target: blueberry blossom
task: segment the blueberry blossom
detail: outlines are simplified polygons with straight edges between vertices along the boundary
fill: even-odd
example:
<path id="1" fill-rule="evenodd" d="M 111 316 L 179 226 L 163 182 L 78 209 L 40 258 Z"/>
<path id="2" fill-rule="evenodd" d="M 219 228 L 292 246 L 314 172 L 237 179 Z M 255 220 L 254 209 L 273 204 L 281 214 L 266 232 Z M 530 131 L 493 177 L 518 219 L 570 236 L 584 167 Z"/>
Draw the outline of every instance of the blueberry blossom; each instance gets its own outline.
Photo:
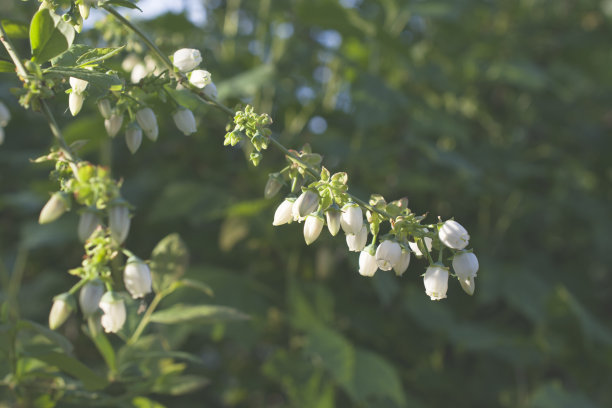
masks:
<path id="1" fill-rule="evenodd" d="M 189 78 L 189 82 L 196 87 L 201 89 L 205 87 L 211 83 L 211 75 L 209 71 L 203 70 L 195 70 L 190 73 Z"/>
<path id="2" fill-rule="evenodd" d="M 133 256 L 128 259 L 125 267 L 123 277 L 124 283 L 127 290 L 134 299 L 143 297 L 152 291 L 152 278 L 150 270 L 147 264 L 138 258 Z"/>
<path id="3" fill-rule="evenodd" d="M 136 120 L 141 128 L 144 132 L 147 137 L 152 141 L 156 141 L 158 137 L 159 131 L 156 116 L 151 108 L 146 107 L 136 112 Z"/>
<path id="4" fill-rule="evenodd" d="M 293 220 L 292 210 L 295 200 L 290 199 L 286 198 L 277 208 L 275 212 L 273 223 L 274 226 L 277 226 L 289 223 Z"/>
<path id="5" fill-rule="evenodd" d="M 293 206 L 292 212 L 294 220 L 302 220 L 308 215 L 315 211 L 319 203 L 319 197 L 317 193 L 312 190 L 306 190 L 298 197 Z"/>
<path id="6" fill-rule="evenodd" d="M 448 269 L 440 265 L 433 265 L 428 267 L 424 276 L 424 283 L 426 294 L 433 300 L 440 300 L 446 298 L 446 294 L 448 287 L 448 280 L 449 276 Z"/>
<path id="7" fill-rule="evenodd" d="M 78 236 L 81 242 L 85 242 L 97 228 L 101 225 L 101 221 L 94 208 L 85 210 L 80 216 L 78 227 Z"/>
<path id="8" fill-rule="evenodd" d="M 340 229 L 340 219 L 342 213 L 335 208 L 329 208 L 326 212 L 326 217 L 328 229 L 332 236 L 336 236 Z"/>
<path id="9" fill-rule="evenodd" d="M 442 226 L 439 231 L 438 234 L 441 242 L 448 247 L 453 249 L 462 250 L 468 245 L 470 237 L 466 229 L 462 225 L 457 222 L 453 220 L 447 220 Z"/>
<path id="10" fill-rule="evenodd" d="M 136 153 L 140 146 L 142 141 L 142 129 L 135 124 L 131 124 L 127 129 L 125 134 L 125 138 L 126 144 L 128 148 L 132 154 Z"/>
<path id="11" fill-rule="evenodd" d="M 479 263 L 476 255 L 471 252 L 462 251 L 458 253 L 454 256 L 452 261 L 453 269 L 464 291 L 470 295 L 473 295 L 475 288 L 475 283 L 474 278 L 476 277 L 479 267 Z"/>
<path id="12" fill-rule="evenodd" d="M 74 299 L 72 295 L 68 293 L 64 293 L 55 297 L 49 316 L 49 328 L 54 330 L 60 327 L 68 318 L 72 312 L 75 304 Z"/>
<path id="13" fill-rule="evenodd" d="M 389 240 L 384 240 L 378 247 L 375 255 L 377 264 L 379 269 L 386 271 L 391 270 L 399 261 L 401 257 L 402 252 L 401 247 L 397 242 Z"/>
<path id="14" fill-rule="evenodd" d="M 94 314 L 98 310 L 100 301 L 104 293 L 104 285 L 99 279 L 95 279 L 88 282 L 81 288 L 79 295 L 79 302 L 80 308 L 84 316 L 88 317 Z"/>
<path id="15" fill-rule="evenodd" d="M 358 234 L 361 230 L 363 222 L 363 213 L 361 209 L 357 204 L 353 203 L 349 203 L 344 205 L 342 209 L 342 214 L 340 220 L 341 226 L 343 230 L 346 234 Z"/>
<path id="16" fill-rule="evenodd" d="M 99 307 L 104 313 L 101 318 L 101 323 L 106 333 L 115 333 L 121 329 L 126 321 L 126 311 L 125 304 L 122 298 L 113 291 L 107 291 L 102 297 L 99 303 Z"/>
<path id="17" fill-rule="evenodd" d="M 194 70 L 202 61 L 200 50 L 184 48 L 175 52 L 173 56 L 173 64 L 178 70 L 182 72 L 186 72 Z"/>
<path id="18" fill-rule="evenodd" d="M 395 264 L 393 268 L 396 274 L 396 276 L 402 276 L 407 269 L 409 265 L 410 261 L 410 251 L 407 250 L 403 248 L 401 250 L 401 255 L 399 261 Z"/>
<path id="19" fill-rule="evenodd" d="M 196 132 L 196 123 L 195 118 L 191 110 L 184 108 L 179 108 L 173 115 L 173 119 L 177 128 L 187 136 L 192 134 Z"/>
<path id="20" fill-rule="evenodd" d="M 374 276 L 378 268 L 375 255 L 374 249 L 372 244 L 361 251 L 359 259 L 359 273 L 360 275 L 369 277 Z"/>
<path id="21" fill-rule="evenodd" d="M 358 252 L 362 251 L 365 246 L 367 241 L 368 231 L 367 225 L 363 224 L 358 234 L 346 234 L 346 241 L 349 251 Z"/>
<path id="22" fill-rule="evenodd" d="M 318 215 L 311 214 L 306 217 L 304 225 L 304 236 L 306 244 L 309 245 L 316 240 L 319 236 L 321 232 L 324 225 L 324 221 L 322 217 Z"/>
<path id="23" fill-rule="evenodd" d="M 129 210 L 126 204 L 121 202 L 111 206 L 109 210 L 109 226 L 112 239 L 118 244 L 122 244 L 128 236 L 131 221 L 130 220 Z"/>

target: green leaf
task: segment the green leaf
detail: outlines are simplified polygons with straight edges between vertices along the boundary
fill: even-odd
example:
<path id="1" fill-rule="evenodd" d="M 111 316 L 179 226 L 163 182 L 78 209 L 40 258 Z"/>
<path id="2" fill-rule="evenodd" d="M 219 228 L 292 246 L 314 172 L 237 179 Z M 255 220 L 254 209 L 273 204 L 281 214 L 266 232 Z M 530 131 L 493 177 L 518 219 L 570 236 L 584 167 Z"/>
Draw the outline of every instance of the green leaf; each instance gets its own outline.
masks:
<path id="1" fill-rule="evenodd" d="M 70 341 L 66 338 L 57 332 L 49 329 L 46 327 L 35 322 L 27 320 L 20 320 L 17 324 L 17 330 L 32 330 L 45 337 L 53 343 L 61 347 L 64 352 L 69 353 L 73 351 L 73 347 Z"/>
<path id="2" fill-rule="evenodd" d="M 0 59 L 0 72 L 11 72 L 11 73 L 15 72 L 15 68 L 14 64 L 10 61 Z"/>
<path id="3" fill-rule="evenodd" d="M 2 19 L 1 23 L 7 36 L 13 39 L 24 39 L 28 38 L 28 34 L 29 32 L 27 24 L 13 20 L 9 19 Z"/>
<path id="4" fill-rule="evenodd" d="M 160 382 L 155 384 L 151 390 L 153 392 L 162 394 L 177 395 L 181 395 L 193 392 L 194 391 L 207 385 L 210 381 L 204 377 L 192 375 L 185 375 L 181 376 L 174 376 L 165 378 Z"/>
<path id="5" fill-rule="evenodd" d="M 237 320 L 246 320 L 251 317 L 231 307 L 215 305 L 190 305 L 176 304 L 167 309 L 153 313 L 150 321 L 165 324 L 173 324 L 194 321 L 201 323 L 213 323 Z"/>
<path id="6" fill-rule="evenodd" d="M 34 16 L 30 25 L 30 40 L 32 52 L 32 61 L 39 63 L 44 63 L 68 49 L 74 40 L 75 34 L 73 27 L 56 14 L 48 9 L 44 8 L 38 11 Z"/>
<path id="7" fill-rule="evenodd" d="M 184 107 L 193 111 L 197 110 L 202 104 L 206 104 L 208 103 L 192 92 L 186 89 L 182 89 L 178 90 L 168 85 L 165 85 L 164 88 L 176 101 L 180 105 Z"/>
<path id="8" fill-rule="evenodd" d="M 49 74 L 58 74 L 67 77 L 73 77 L 85 80 L 89 82 L 89 87 L 94 88 L 90 90 L 88 87 L 88 92 L 105 93 L 112 87 L 118 85 L 122 85 L 121 81 L 115 74 L 108 74 L 81 68 L 72 68 L 56 66 L 44 70 L 44 73 Z"/>
<path id="9" fill-rule="evenodd" d="M 187 248 L 179 235 L 175 233 L 169 235 L 164 238 L 157 244 L 152 253 L 150 266 L 153 279 L 153 286 L 156 292 L 160 292 L 168 288 L 184 274 L 189 262 L 189 256 Z"/>
<path id="10" fill-rule="evenodd" d="M 51 60 L 52 66 L 56 66 L 73 67 L 77 65 L 77 60 L 79 57 L 93 49 L 93 48 L 87 45 L 81 44 L 72 44 L 69 49 L 65 51 Z"/>
<path id="11" fill-rule="evenodd" d="M 83 54 L 77 59 L 76 63 L 81 67 L 98 63 L 115 55 L 125 48 L 125 45 L 120 47 L 100 48 L 95 48 L 90 50 Z"/>
<path id="12" fill-rule="evenodd" d="M 355 365 L 355 350 L 351 343 L 338 333 L 321 325 L 312 328 L 307 337 L 307 342 L 306 352 L 319 358 L 325 367 L 337 381 L 344 384 L 348 384 L 352 381 Z"/>
<path id="13" fill-rule="evenodd" d="M 124 7 L 132 9 L 137 9 L 142 12 L 142 9 L 141 9 L 135 4 L 130 1 L 126 0 L 109 0 L 104 3 L 104 5 L 123 7 Z"/>
<path id="14" fill-rule="evenodd" d="M 136 408 L 166 408 L 165 406 L 157 402 L 152 400 L 145 397 L 136 397 L 132 399 L 132 405 Z"/>
<path id="15" fill-rule="evenodd" d="M 60 370 L 76 378 L 82 382 L 84 387 L 88 390 L 99 390 L 105 388 L 108 382 L 105 378 L 99 375 L 78 360 L 64 353 L 45 351 L 47 352 L 40 353 L 32 352 L 27 354 L 34 358 L 56 367 Z"/>

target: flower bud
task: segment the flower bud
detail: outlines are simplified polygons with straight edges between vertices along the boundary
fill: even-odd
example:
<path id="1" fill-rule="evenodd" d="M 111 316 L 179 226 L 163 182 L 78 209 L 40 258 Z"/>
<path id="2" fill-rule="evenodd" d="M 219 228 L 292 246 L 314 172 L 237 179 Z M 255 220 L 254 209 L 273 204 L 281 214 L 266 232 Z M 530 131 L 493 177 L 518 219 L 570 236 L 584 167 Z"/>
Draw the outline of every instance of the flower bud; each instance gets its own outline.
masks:
<path id="1" fill-rule="evenodd" d="M 142 130 L 137 125 L 133 124 L 127 128 L 125 135 L 126 144 L 131 153 L 134 154 L 139 148 L 141 144 L 142 140 Z"/>
<path id="2" fill-rule="evenodd" d="M 211 83 L 211 75 L 208 71 L 202 70 L 195 70 L 191 72 L 189 78 L 189 82 L 196 87 L 201 89 L 205 87 Z"/>
<path id="3" fill-rule="evenodd" d="M 332 236 L 336 236 L 340 228 L 340 224 L 341 212 L 334 208 L 329 208 L 326 212 L 326 217 L 328 229 Z"/>
<path id="4" fill-rule="evenodd" d="M 107 291 L 102 297 L 99 303 L 99 306 L 102 310 L 104 314 L 101 318 L 101 323 L 106 333 L 110 332 L 115 333 L 123 327 L 126 319 L 126 311 L 124 302 L 122 298 L 112 291 Z"/>
<path id="5" fill-rule="evenodd" d="M 401 256 L 399 260 L 395 265 L 393 268 L 395 272 L 396 276 L 402 276 L 407 269 L 409 265 L 410 261 L 410 253 L 409 251 L 402 248 L 401 252 Z"/>
<path id="6" fill-rule="evenodd" d="M 324 219 L 318 215 L 311 215 L 313 214 L 307 216 L 304 225 L 304 236 L 306 244 L 309 245 L 316 240 L 319 236 L 321 232 L 324 225 Z"/>
<path id="7" fill-rule="evenodd" d="M 54 221 L 58 218 L 65 212 L 69 209 L 69 204 L 68 197 L 64 194 L 66 193 L 56 192 L 50 198 L 42 209 L 39 216 L 39 224 L 44 224 L 49 223 Z"/>
<path id="8" fill-rule="evenodd" d="M 446 298 L 446 294 L 448 287 L 448 280 L 449 274 L 447 268 L 437 265 L 433 265 L 428 267 L 424 276 L 424 284 L 426 293 L 430 298 L 432 300 L 440 300 Z"/>
<path id="9" fill-rule="evenodd" d="M 203 90 L 205 95 L 210 98 L 215 99 L 219 98 L 218 97 L 218 93 L 216 85 L 215 85 L 213 81 L 205 86 Z"/>
<path id="10" fill-rule="evenodd" d="M 475 288 L 475 282 L 474 277 L 470 277 L 464 280 L 460 279 L 459 281 L 462 288 L 467 294 L 471 296 L 474 294 Z"/>
<path id="11" fill-rule="evenodd" d="M 448 247 L 459 250 L 464 249 L 468 245 L 470 237 L 466 229 L 462 225 L 457 222 L 453 220 L 447 220 L 442 226 L 439 231 L 438 235 L 442 243 Z"/>
<path id="12" fill-rule="evenodd" d="M 100 112 L 100 116 L 101 114 L 104 119 L 110 119 L 111 116 L 113 112 L 110 101 L 108 99 L 104 98 L 105 99 L 100 99 L 98 102 L 98 109 Z"/>
<path id="13" fill-rule="evenodd" d="M 145 107 L 147 108 L 140 109 L 136 114 L 136 119 L 138 123 L 148 138 L 152 141 L 156 141 L 158 137 L 158 126 L 155 114 L 151 108 Z"/>
<path id="14" fill-rule="evenodd" d="M 130 257 L 125 267 L 123 276 L 125 287 L 134 299 L 143 297 L 152 291 L 152 277 L 148 265 L 138 258 L 136 257 Z"/>
<path id="15" fill-rule="evenodd" d="M 9 110 L 4 103 L 0 102 L 0 127 L 6 127 L 11 118 L 11 115 Z"/>
<path id="16" fill-rule="evenodd" d="M 79 4 L 79 12 L 83 20 L 85 20 L 89 17 L 90 11 L 90 6 L 87 1 L 82 2 L 84 3 Z"/>
<path id="17" fill-rule="evenodd" d="M 69 109 L 72 115 L 72 116 L 76 116 L 80 111 L 83 105 L 84 99 L 82 93 L 72 92 L 69 95 Z"/>
<path id="18" fill-rule="evenodd" d="M 195 118 L 191 110 L 185 108 L 181 108 L 173 114 L 173 119 L 177 128 L 187 136 L 191 134 L 196 132 L 196 123 Z"/>
<path id="19" fill-rule="evenodd" d="M 283 184 L 281 180 L 282 180 L 279 173 L 270 174 L 268 180 L 264 189 L 264 196 L 267 200 L 273 197 L 281 190 Z"/>
<path id="20" fill-rule="evenodd" d="M 312 190 L 306 190 L 298 197 L 294 204 L 292 212 L 294 220 L 296 219 L 302 219 L 308 215 L 315 211 L 319 203 L 319 197 L 317 193 Z"/>
<path id="21" fill-rule="evenodd" d="M 104 293 L 104 284 L 98 279 L 94 279 L 85 284 L 81 289 L 79 295 L 79 302 L 80 308 L 83 314 L 86 318 L 94 314 L 98 310 L 100 301 Z"/>
<path id="22" fill-rule="evenodd" d="M 277 226 L 292 222 L 292 209 L 294 204 L 294 200 L 287 198 L 277 207 L 275 213 L 273 223 L 274 226 Z"/>
<path id="23" fill-rule="evenodd" d="M 375 255 L 377 264 L 380 269 L 385 271 L 390 270 L 399 262 L 402 253 L 400 245 L 396 241 L 384 240 L 378 247 Z"/>
<path id="24" fill-rule="evenodd" d="M 55 297 L 49 316 L 49 328 L 54 330 L 60 327 L 67 319 L 70 315 L 75 306 L 75 302 L 73 297 L 68 293 L 64 293 Z"/>
<path id="25" fill-rule="evenodd" d="M 368 232 L 367 225 L 363 224 L 361 229 L 358 234 L 346 234 L 346 240 L 349 251 L 358 252 L 362 251 L 366 244 L 367 240 Z"/>
<path id="26" fill-rule="evenodd" d="M 372 277 L 376 272 L 378 268 L 377 262 L 374 253 L 374 249 L 371 245 L 361 251 L 359 259 L 359 274 L 363 276 Z"/>
<path id="27" fill-rule="evenodd" d="M 202 61 L 200 50 L 184 48 L 175 52 L 173 56 L 173 64 L 178 70 L 182 72 L 186 72 L 194 70 Z"/>
<path id="28" fill-rule="evenodd" d="M 130 226 L 130 218 L 128 206 L 123 203 L 119 203 L 112 206 L 109 211 L 109 225 L 111 236 L 116 243 L 121 244 L 124 242 L 128 235 Z"/>
<path id="29" fill-rule="evenodd" d="M 85 242 L 97 228 L 101 225 L 101 221 L 95 210 L 96 209 L 88 209 L 80 215 L 78 227 L 78 235 L 81 242 Z"/>
<path id="30" fill-rule="evenodd" d="M 83 93 L 87 87 L 88 85 L 88 81 L 80 79 L 74 77 L 70 77 L 69 80 L 72 90 L 73 93 Z"/>
<path id="31" fill-rule="evenodd" d="M 357 204 L 353 203 L 349 203 L 344 205 L 342 209 L 342 213 L 340 221 L 343 231 L 347 234 L 358 234 L 361 230 L 363 222 L 363 214 L 361 208 Z"/>
<path id="32" fill-rule="evenodd" d="M 110 118 L 105 120 L 104 123 L 107 134 L 111 137 L 115 137 L 118 133 L 121 128 L 123 120 L 123 115 L 115 113 L 112 113 Z"/>

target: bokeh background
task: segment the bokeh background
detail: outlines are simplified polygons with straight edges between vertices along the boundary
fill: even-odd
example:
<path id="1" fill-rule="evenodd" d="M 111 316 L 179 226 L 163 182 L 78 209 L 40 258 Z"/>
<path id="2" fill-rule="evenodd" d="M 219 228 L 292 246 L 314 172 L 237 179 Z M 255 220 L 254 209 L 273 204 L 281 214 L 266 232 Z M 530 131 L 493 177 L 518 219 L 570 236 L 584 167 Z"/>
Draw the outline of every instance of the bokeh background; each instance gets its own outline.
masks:
<path id="1" fill-rule="evenodd" d="M 282 197 L 262 199 L 267 175 L 284 167 L 284 156 L 271 148 L 258 168 L 251 167 L 241 149 L 222 147 L 227 117 L 209 106 L 197 111 L 199 132 L 188 138 L 175 129 L 167 106 L 154 106 L 161 128 L 158 143 L 145 142 L 136 156 L 129 153 L 121 136 L 110 141 L 91 99 L 74 121 L 67 111 L 67 95 L 51 101 L 68 140 L 88 139 L 86 158 L 112 167 L 115 177 L 124 179 L 123 194 L 136 208 L 127 246 L 145 259 L 161 238 L 177 231 L 191 252 L 188 276 L 206 283 L 216 292 L 210 303 L 232 306 L 252 316 L 249 322 L 154 326 L 174 348 L 191 352 L 201 358 L 188 369 L 209 378 L 208 386 L 183 396 L 152 396 L 165 406 L 274 407 L 612 407 L 612 279 L 609 272 L 612 261 L 612 0 L 438 0 L 434 1 L 368 0 L 196 0 L 192 1 L 140 1 L 144 13 L 129 12 L 168 55 L 182 46 L 200 49 L 226 106 L 245 101 L 272 116 L 275 135 L 287 147 L 298 148 L 308 142 L 331 171 L 348 171 L 351 192 L 365 199 L 376 192 L 391 200 L 406 196 L 414 212 L 456 219 L 469 230 L 480 265 L 474 297 L 468 297 L 452 279 L 446 300 L 433 303 L 424 293 L 422 277 L 426 263 L 413 257 L 409 270 L 401 279 L 381 270 L 371 279 L 357 275 L 357 254 L 347 252 L 343 237 L 331 238 L 327 232 L 308 248 L 304 243 L 300 224 L 272 228 L 272 216 Z M 13 76 L 1 73 L 0 98 L 14 113 L 0 151 L 0 255 L 4 269 L 22 268 L 25 277 L 17 300 L 23 316 L 45 324 L 53 296 L 74 284 L 66 270 L 79 265 L 82 251 L 76 236 L 77 215 L 73 213 L 46 227 L 36 223 L 39 210 L 56 186 L 48 180 L 49 166 L 28 161 L 45 153 L 53 139 L 42 117 L 22 110 L 8 90 L 18 84 Z M 93 368 L 104 364 L 73 318 L 61 331 L 78 345 L 75 354 Z M 27 22 L 38 3 L 14 1 L 0 6 L 4 15 Z M 78 41 L 98 45 L 122 40 L 120 35 L 100 39 L 95 30 L 84 31 Z M 119 28 L 100 11 L 90 23 L 111 32 Z M 200 293 L 182 292 L 164 302 L 202 302 Z M 143 48 L 134 44 L 113 63 L 121 73 L 121 60 L 131 53 L 142 57 Z M 17 44 L 27 52 L 27 40 Z"/>

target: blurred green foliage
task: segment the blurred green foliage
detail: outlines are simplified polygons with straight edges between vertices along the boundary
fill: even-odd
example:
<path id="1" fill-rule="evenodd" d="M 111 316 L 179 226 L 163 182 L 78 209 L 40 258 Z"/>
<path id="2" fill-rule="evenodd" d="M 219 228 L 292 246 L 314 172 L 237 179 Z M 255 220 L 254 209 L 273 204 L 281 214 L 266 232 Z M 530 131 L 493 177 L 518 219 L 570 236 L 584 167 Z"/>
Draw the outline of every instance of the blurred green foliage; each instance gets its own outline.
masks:
<path id="1" fill-rule="evenodd" d="M 256 170 L 246 160 L 249 152 L 222 147 L 227 117 L 206 105 L 197 110 L 198 133 L 186 138 L 173 126 L 167 106 L 155 105 L 161 132 L 156 145 L 148 142 L 132 157 L 120 137 L 109 141 L 92 99 L 74 121 L 67 112 L 67 96 L 59 95 L 52 103 L 68 140 L 88 139 L 87 159 L 111 166 L 115 178 L 124 178 L 122 193 L 136 208 L 128 245 L 145 258 L 162 238 L 177 231 L 192 255 L 185 277 L 212 287 L 215 304 L 230 306 L 251 316 L 247 322 L 205 324 L 207 310 L 187 324 L 152 327 L 173 347 L 200 357 L 187 368 L 195 383 L 184 380 L 185 390 L 199 389 L 202 374 L 210 380 L 206 388 L 181 396 L 162 396 L 172 384 L 155 384 L 152 398 L 165 406 L 287 407 L 365 407 L 442 406 L 567 407 L 612 406 L 609 373 L 612 367 L 611 288 L 612 128 L 612 2 L 608 0 L 432 1 L 206 0 L 207 23 L 197 27 L 183 14 L 168 14 L 140 23 L 168 55 L 182 47 L 199 48 L 226 105 L 247 101 L 273 118 L 272 130 L 285 145 L 297 148 L 309 142 L 331 171 L 348 171 L 352 192 L 363 198 L 377 192 L 392 200 L 407 195 L 414 212 L 432 211 L 430 217 L 454 217 L 469 229 L 480 266 L 475 297 L 469 298 L 453 280 L 446 300 L 432 303 L 424 294 L 421 277 L 426 263 L 415 259 L 402 279 L 380 270 L 372 280 L 357 275 L 357 256 L 347 252 L 342 238 L 323 237 L 306 248 L 299 224 L 274 228 L 271 224 L 274 208 L 282 199 L 262 200 L 267 174 L 284 166 L 282 154 L 270 149 Z M 47 178 L 48 168 L 28 162 L 46 151 L 53 139 L 43 119 L 20 108 L 8 90 L 18 84 L 11 74 L 1 74 L 0 97 L 14 114 L 0 150 L 0 267 L 5 271 L 2 296 L 6 298 L 9 272 L 24 274 L 17 301 L 21 315 L 44 324 L 54 295 L 74 283 L 66 271 L 80 263 L 76 213 L 64 216 L 52 225 L 37 225 L 37 213 L 55 187 Z M 61 331 L 75 344 L 74 355 L 91 369 L 92 380 L 103 362 L 73 316 Z M 37 2 L 14 2 L 0 7 L 9 18 L 27 23 Z M 196 291 L 179 291 L 163 301 L 172 310 L 206 295 Z M 100 46 L 96 31 L 85 31 L 76 41 Z M 111 18 L 98 23 L 109 32 L 120 29 Z M 133 407 L 157 406 L 145 398 L 136 398 Z M 117 37 L 109 37 L 108 47 L 122 46 Z M 18 47 L 29 53 L 27 41 L 17 40 Z M 151 364 L 151 371 L 162 369 L 163 362 Z"/>

